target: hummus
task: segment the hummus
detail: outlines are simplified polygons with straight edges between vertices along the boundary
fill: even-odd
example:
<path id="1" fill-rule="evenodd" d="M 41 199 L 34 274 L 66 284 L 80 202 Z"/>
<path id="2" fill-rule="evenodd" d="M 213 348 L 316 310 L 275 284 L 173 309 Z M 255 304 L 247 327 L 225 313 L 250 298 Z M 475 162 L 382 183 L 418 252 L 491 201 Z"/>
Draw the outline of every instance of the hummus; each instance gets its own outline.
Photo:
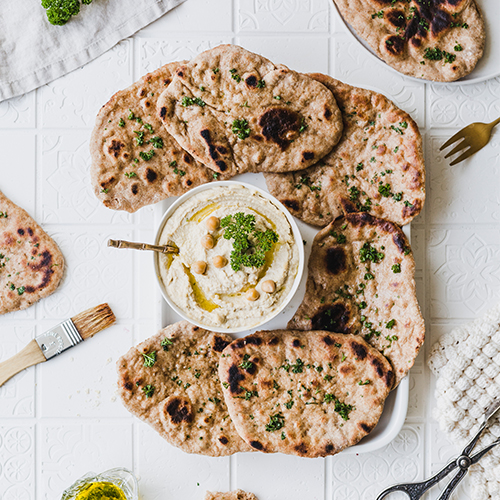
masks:
<path id="1" fill-rule="evenodd" d="M 216 187 L 202 191 L 186 200 L 184 204 L 180 205 L 166 222 L 160 237 L 160 244 L 176 246 L 179 250 L 178 254 L 159 255 L 161 277 L 168 296 L 186 316 L 205 326 L 215 326 L 227 328 L 251 327 L 261 324 L 272 317 L 285 301 L 293 286 L 299 263 L 299 253 L 290 224 L 281 210 L 257 191 L 238 185 Z M 225 228 L 221 227 L 211 231 L 207 228 L 207 219 L 215 217 L 220 220 L 227 216 L 233 216 L 238 213 L 255 216 L 255 229 L 260 231 L 273 230 L 277 235 L 277 240 L 265 254 L 265 263 L 259 267 L 240 267 L 235 271 L 230 263 L 234 240 L 224 238 Z M 275 283 L 275 290 L 270 293 L 263 290 L 261 285 L 270 280 Z M 211 234 L 214 244 L 213 248 L 205 248 L 202 244 L 202 239 Z M 208 264 L 203 274 L 197 274 L 195 263 L 201 262 Z M 214 264 L 214 257 L 225 257 L 226 265 L 217 268 Z M 259 297 L 249 300 L 248 291 Z"/>

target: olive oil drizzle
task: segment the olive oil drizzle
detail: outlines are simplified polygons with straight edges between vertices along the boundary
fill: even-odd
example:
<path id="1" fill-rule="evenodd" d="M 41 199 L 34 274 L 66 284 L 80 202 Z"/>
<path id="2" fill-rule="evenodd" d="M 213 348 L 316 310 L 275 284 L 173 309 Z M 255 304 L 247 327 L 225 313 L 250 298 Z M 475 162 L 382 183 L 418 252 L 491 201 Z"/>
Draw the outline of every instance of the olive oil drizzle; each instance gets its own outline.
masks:
<path id="1" fill-rule="evenodd" d="M 218 305 L 206 298 L 204 293 L 198 284 L 194 276 L 190 270 L 187 266 L 183 264 L 184 269 L 187 276 L 188 276 L 189 282 L 193 291 L 194 297 L 198 305 L 203 309 L 210 312 L 219 307 Z"/>

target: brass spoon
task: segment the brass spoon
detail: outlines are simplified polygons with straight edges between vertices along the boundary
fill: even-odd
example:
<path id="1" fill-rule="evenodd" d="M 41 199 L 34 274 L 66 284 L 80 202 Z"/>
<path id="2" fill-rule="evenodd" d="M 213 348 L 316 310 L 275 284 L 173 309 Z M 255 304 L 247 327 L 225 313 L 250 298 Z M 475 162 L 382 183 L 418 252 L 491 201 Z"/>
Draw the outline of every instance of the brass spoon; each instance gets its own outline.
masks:
<path id="1" fill-rule="evenodd" d="M 140 250 L 147 250 L 154 251 L 166 254 L 169 253 L 178 253 L 179 249 L 176 247 L 168 245 L 153 245 L 145 243 L 133 242 L 122 240 L 116 240 L 108 239 L 108 247 L 121 248 Z"/>

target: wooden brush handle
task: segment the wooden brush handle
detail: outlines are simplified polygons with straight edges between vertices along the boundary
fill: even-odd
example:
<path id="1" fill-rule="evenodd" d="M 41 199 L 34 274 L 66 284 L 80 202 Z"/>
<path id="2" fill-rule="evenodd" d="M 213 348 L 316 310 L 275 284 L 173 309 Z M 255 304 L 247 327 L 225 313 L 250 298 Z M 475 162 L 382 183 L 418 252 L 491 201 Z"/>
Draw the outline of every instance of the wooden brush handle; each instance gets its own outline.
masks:
<path id="1" fill-rule="evenodd" d="M 32 340 L 28 345 L 13 357 L 1 363 L 0 364 L 0 386 L 1 386 L 16 374 L 29 367 L 47 361 L 36 340 Z"/>
<path id="2" fill-rule="evenodd" d="M 116 248 L 121 248 L 141 250 L 149 250 L 158 252 L 163 253 L 178 253 L 179 250 L 176 247 L 167 245 L 155 245 L 144 243 L 135 242 L 131 242 L 123 240 L 116 240 L 108 239 L 108 246 Z"/>

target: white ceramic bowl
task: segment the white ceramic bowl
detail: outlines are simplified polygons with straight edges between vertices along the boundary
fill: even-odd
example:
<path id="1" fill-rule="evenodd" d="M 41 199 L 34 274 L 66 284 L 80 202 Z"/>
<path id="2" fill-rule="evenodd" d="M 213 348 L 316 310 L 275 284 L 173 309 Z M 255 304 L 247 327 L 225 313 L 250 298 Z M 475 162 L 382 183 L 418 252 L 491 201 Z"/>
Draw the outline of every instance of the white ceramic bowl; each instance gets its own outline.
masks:
<path id="1" fill-rule="evenodd" d="M 156 276 L 163 298 L 176 313 L 186 320 L 195 325 L 209 330 L 224 333 L 234 333 L 241 332 L 261 326 L 268 322 L 278 315 L 289 303 L 292 299 L 298 288 L 303 274 L 305 257 L 302 242 L 302 237 L 296 223 L 291 215 L 285 207 L 275 198 L 261 189 L 246 183 L 231 181 L 222 181 L 206 184 L 195 188 L 182 196 L 168 208 L 162 218 L 155 237 L 155 244 L 159 244 L 162 232 L 167 221 L 172 215 L 178 207 L 185 203 L 191 197 L 203 191 L 222 186 L 227 186 L 238 185 L 257 192 L 276 206 L 286 217 L 291 227 L 299 253 L 299 262 L 296 276 L 292 287 L 288 295 L 277 310 L 270 316 L 266 317 L 262 322 L 236 328 L 218 327 L 210 325 L 205 325 L 191 318 L 172 301 L 168 294 L 161 278 L 160 267 L 160 254 L 155 252 L 154 255 L 154 263 Z"/>

